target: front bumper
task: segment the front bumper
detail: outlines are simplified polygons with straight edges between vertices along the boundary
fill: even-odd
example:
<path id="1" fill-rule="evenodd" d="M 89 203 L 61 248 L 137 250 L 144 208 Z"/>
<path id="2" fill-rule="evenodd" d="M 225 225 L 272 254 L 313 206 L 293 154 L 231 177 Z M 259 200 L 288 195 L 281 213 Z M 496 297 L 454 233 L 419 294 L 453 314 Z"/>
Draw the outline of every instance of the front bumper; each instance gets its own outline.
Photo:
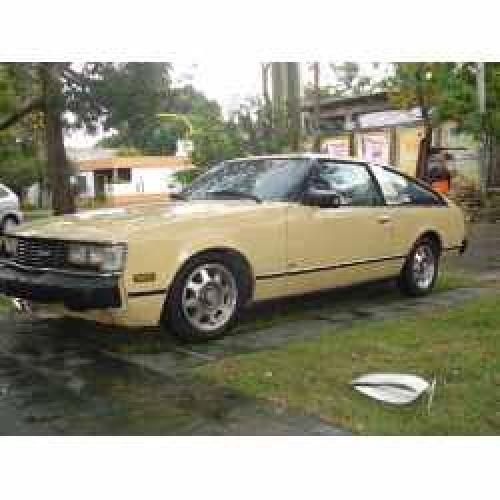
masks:
<path id="1" fill-rule="evenodd" d="M 13 268 L 5 264 L 0 263 L 0 293 L 15 298 L 19 298 L 42 303 L 59 303 L 71 310 L 81 311 L 98 309 L 121 308 L 121 296 L 118 276 L 77 276 L 47 271 L 39 272 L 26 271 Z"/>

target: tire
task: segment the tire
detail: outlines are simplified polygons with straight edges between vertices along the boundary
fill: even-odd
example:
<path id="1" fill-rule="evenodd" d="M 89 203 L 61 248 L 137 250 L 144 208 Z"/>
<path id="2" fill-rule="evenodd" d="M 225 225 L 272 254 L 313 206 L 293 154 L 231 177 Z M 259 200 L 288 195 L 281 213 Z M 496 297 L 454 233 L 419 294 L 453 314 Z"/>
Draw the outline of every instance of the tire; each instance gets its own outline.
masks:
<path id="1" fill-rule="evenodd" d="M 7 215 L 3 220 L 0 226 L 0 234 L 3 235 L 5 234 L 6 230 L 15 226 L 19 225 L 17 218 L 11 215 Z"/>
<path id="2" fill-rule="evenodd" d="M 162 323 L 166 325 L 169 331 L 182 341 L 189 342 L 206 342 L 223 336 L 229 331 L 236 321 L 241 310 L 249 298 L 251 287 L 251 277 L 246 264 L 243 259 L 221 252 L 206 252 L 190 259 L 183 267 L 173 281 L 164 309 L 164 319 Z"/>
<path id="3" fill-rule="evenodd" d="M 439 245 L 433 238 L 423 237 L 415 243 L 407 258 L 404 266 L 399 277 L 398 284 L 403 294 L 415 297 L 427 295 L 433 290 L 439 271 L 439 266 L 440 250 Z"/>

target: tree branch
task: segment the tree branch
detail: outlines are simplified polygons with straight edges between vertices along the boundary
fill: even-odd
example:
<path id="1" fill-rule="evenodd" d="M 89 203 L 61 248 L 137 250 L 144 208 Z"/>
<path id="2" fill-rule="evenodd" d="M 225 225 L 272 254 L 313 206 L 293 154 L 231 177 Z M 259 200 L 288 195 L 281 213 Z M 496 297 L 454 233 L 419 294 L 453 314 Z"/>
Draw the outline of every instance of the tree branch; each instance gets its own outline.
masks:
<path id="1" fill-rule="evenodd" d="M 42 109 L 42 98 L 35 98 L 23 107 L 17 110 L 7 118 L 0 122 L 0 131 L 4 130 L 14 125 L 23 118 L 34 111 Z"/>

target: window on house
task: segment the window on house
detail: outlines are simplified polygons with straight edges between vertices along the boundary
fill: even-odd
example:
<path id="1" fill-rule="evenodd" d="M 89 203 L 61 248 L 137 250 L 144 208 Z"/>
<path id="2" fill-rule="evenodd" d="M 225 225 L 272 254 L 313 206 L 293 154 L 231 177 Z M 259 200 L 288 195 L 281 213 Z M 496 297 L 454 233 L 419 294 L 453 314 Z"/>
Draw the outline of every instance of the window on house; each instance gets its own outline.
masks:
<path id="1" fill-rule="evenodd" d="M 102 169 L 94 172 L 94 176 L 97 177 L 101 177 L 104 179 L 105 183 L 109 184 L 113 182 L 113 170 L 111 169 Z"/>
<path id="2" fill-rule="evenodd" d="M 117 178 L 118 182 L 123 183 L 130 183 L 131 181 L 131 169 L 129 168 L 121 168 L 117 170 Z"/>
<path id="3" fill-rule="evenodd" d="M 77 190 L 79 194 L 83 194 L 86 193 L 88 188 L 87 183 L 87 178 L 84 176 L 80 175 L 76 177 L 76 180 Z"/>

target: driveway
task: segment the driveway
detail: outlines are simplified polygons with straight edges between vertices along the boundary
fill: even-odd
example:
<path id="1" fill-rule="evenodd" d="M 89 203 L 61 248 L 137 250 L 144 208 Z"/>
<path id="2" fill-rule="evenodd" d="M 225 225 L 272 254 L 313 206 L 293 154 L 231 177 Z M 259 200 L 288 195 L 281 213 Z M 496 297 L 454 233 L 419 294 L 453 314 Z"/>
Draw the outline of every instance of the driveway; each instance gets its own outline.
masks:
<path id="1" fill-rule="evenodd" d="M 342 335 L 346 326 L 364 320 L 377 321 L 460 304 L 484 293 L 487 287 L 477 285 L 444 291 L 419 299 L 406 299 L 399 296 L 390 282 L 355 288 L 349 291 L 336 291 L 259 306 L 248 313 L 235 335 L 201 346 L 182 346 L 170 341 L 159 340 L 155 333 L 135 334 L 99 329 L 85 323 L 14 315 L 0 317 L 0 435 L 31 434 L 123 434 L 132 435 L 183 434 L 294 434 L 336 435 L 344 433 L 311 416 L 291 413 L 267 403 L 250 399 L 238 393 L 212 385 L 191 375 L 193 368 L 223 357 L 277 347 L 298 339 L 312 339 L 323 334 Z M 499 242 L 500 228 L 499 224 L 475 226 L 470 253 L 466 258 L 451 260 L 450 268 L 473 272 L 484 280 L 496 283 L 500 276 Z"/>

